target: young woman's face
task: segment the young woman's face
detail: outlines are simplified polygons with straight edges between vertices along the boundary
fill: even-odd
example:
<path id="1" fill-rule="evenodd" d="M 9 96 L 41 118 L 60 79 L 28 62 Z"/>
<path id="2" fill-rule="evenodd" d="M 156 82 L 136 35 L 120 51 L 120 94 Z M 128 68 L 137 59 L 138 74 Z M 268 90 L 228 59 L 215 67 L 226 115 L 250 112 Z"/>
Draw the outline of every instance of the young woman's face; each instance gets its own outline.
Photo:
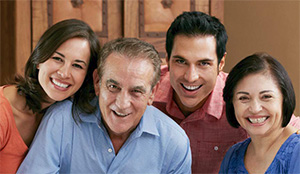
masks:
<path id="1" fill-rule="evenodd" d="M 283 97 L 281 91 L 276 83 L 269 73 L 259 73 L 255 74 L 251 74 L 245 77 L 238 83 L 234 92 L 233 98 L 233 102 L 236 118 L 240 125 L 247 131 L 250 136 L 256 135 L 260 136 L 264 136 L 282 128 L 282 109 Z"/>
<path id="2" fill-rule="evenodd" d="M 47 61 L 38 65 L 39 72 L 38 75 L 38 79 L 40 84 L 47 95 L 52 102 L 61 101 L 71 96 L 76 93 L 81 86 L 84 80 L 87 73 L 89 62 L 90 54 L 90 50 L 89 43 L 86 39 L 80 38 L 71 38 L 63 43 L 53 54 Z"/>

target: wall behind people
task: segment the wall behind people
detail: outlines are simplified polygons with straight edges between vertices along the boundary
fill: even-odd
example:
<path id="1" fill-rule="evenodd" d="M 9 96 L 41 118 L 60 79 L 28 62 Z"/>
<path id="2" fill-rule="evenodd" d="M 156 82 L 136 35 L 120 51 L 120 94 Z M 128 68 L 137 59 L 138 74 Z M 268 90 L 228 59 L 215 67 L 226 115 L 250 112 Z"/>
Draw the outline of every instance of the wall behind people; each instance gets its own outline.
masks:
<path id="1" fill-rule="evenodd" d="M 232 67 L 245 56 L 258 51 L 265 51 L 277 58 L 283 65 L 288 72 L 293 84 L 296 95 L 296 107 L 295 114 L 300 116 L 300 1 L 252 1 L 240 0 L 238 1 L 225 1 L 224 6 L 224 23 L 228 33 L 229 37 L 227 48 L 228 53 L 226 60 L 225 71 L 229 72 Z"/>

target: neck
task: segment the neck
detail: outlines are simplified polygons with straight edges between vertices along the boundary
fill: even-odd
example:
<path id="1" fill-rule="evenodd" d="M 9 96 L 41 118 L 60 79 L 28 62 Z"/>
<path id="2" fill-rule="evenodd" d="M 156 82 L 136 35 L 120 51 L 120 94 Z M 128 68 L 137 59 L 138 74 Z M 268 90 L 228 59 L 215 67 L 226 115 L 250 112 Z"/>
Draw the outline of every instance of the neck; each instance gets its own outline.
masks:
<path id="1" fill-rule="evenodd" d="M 129 135 L 119 135 L 111 134 L 110 132 L 109 136 L 110 134 L 110 138 L 112 142 L 116 155 L 117 154 L 123 145 L 126 141 L 128 139 Z"/>
<path id="2" fill-rule="evenodd" d="M 281 147 L 281 146 L 286 140 L 290 135 L 296 132 L 296 129 L 293 127 L 289 125 L 285 127 L 275 130 L 273 130 L 270 134 L 266 135 L 261 135 L 263 136 L 257 135 L 250 135 L 251 139 L 251 145 L 255 154 L 264 154 L 273 148 L 278 149 Z"/>
<path id="3" fill-rule="evenodd" d="M 188 107 L 183 104 L 178 96 L 174 90 L 174 92 L 173 99 L 185 117 L 187 117 L 198 109 L 202 107 L 207 100 L 210 94 L 200 101 L 196 106 L 192 107 Z"/>

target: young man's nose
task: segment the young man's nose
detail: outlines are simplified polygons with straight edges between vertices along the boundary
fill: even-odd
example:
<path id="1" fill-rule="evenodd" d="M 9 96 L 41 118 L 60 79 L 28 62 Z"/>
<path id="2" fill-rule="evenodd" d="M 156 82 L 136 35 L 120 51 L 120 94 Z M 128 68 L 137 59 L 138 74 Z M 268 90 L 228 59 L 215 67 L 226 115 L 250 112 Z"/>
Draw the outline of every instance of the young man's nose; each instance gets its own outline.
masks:
<path id="1" fill-rule="evenodd" d="M 184 75 L 185 79 L 189 82 L 193 82 L 196 81 L 199 77 L 199 75 L 197 69 L 194 65 L 190 65 L 192 66 L 189 66 L 188 70 L 185 72 L 185 77 Z"/>

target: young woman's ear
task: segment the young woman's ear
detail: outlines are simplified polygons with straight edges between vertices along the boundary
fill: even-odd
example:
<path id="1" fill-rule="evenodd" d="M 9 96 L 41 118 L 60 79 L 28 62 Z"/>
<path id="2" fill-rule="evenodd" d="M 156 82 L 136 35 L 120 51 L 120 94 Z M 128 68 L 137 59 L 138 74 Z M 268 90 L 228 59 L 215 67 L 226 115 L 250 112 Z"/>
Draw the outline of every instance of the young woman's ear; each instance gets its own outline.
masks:
<path id="1" fill-rule="evenodd" d="M 95 69 L 93 73 L 93 80 L 94 88 L 96 96 L 99 96 L 100 88 L 100 81 L 97 69 Z"/>

